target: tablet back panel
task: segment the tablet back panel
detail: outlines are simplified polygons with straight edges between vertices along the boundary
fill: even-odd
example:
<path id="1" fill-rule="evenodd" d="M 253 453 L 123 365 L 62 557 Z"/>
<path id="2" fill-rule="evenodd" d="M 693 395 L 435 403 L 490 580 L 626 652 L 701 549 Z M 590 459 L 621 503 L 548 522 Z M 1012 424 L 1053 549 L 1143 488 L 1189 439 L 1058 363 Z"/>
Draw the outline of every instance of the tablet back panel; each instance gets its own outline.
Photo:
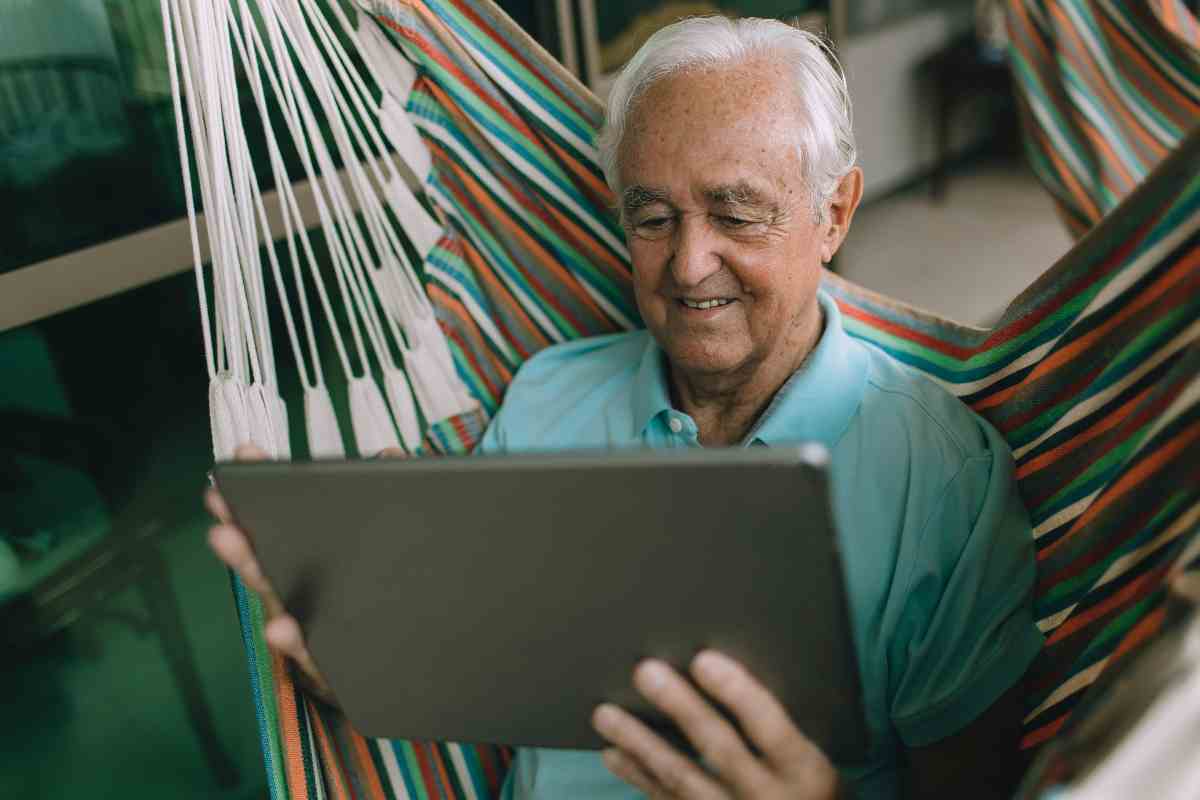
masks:
<path id="1" fill-rule="evenodd" d="M 588 722 L 597 702 L 612 700 L 664 728 L 663 721 L 630 686 L 631 670 L 641 657 L 654 655 L 683 668 L 701 647 L 714 647 L 740 660 L 781 698 L 803 731 L 844 764 L 865 755 L 867 735 L 821 449 L 798 447 L 449 458 L 402 461 L 224 464 L 216 469 L 217 482 L 240 524 L 252 534 L 266 573 L 306 632 L 311 650 L 351 720 L 364 735 L 576 748 L 603 746 Z"/>

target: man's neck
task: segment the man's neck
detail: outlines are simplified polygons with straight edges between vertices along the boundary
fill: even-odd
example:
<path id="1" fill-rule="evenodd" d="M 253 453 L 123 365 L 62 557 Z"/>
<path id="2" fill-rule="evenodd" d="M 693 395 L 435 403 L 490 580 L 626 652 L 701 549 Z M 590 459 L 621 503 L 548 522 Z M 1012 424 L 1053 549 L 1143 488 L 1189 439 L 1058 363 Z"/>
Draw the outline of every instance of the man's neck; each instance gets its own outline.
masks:
<path id="1" fill-rule="evenodd" d="M 778 356 L 765 358 L 734 374 L 689 374 L 670 366 L 668 370 L 673 402 L 678 409 L 688 414 L 697 424 L 701 444 L 708 446 L 727 446 L 741 443 L 766 409 L 780 388 L 802 364 L 820 340 L 824 327 L 824 311 L 817 305 L 818 312 L 803 329 L 799 330 L 791 346 L 777 350 Z"/>

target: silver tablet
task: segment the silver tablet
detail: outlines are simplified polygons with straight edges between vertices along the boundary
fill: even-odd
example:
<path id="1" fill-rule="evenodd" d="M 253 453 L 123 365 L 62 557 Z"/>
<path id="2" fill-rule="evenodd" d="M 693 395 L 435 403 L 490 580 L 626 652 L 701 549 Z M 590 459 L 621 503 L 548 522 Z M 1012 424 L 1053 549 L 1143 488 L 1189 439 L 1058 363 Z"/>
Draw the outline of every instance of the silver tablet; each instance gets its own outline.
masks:
<path id="1" fill-rule="evenodd" d="M 842 764 L 865 758 L 868 739 L 837 538 L 830 507 L 823 448 L 799 447 L 461 457 L 352 462 L 222 464 L 215 469 L 217 483 L 238 521 L 254 539 L 264 570 L 306 632 L 311 650 L 352 722 L 367 736 L 595 749 L 604 745 L 589 725 L 592 711 L 603 700 L 615 701 L 670 735 L 671 728 L 629 685 L 633 667 L 644 656 L 657 656 L 683 669 L 701 648 L 713 647 L 741 661 L 781 699 L 801 729 Z"/>

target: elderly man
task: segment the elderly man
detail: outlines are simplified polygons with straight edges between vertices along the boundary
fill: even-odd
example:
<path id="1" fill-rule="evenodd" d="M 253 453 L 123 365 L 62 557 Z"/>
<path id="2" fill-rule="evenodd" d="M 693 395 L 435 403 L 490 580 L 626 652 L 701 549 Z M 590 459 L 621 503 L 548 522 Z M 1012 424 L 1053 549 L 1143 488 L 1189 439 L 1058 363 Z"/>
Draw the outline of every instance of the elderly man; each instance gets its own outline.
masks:
<path id="1" fill-rule="evenodd" d="M 601 447 L 770 446 L 786 442 L 819 441 L 831 450 L 835 511 L 844 536 L 849 595 L 873 747 L 868 763 L 834 767 L 752 675 L 718 652 L 702 652 L 691 665 L 690 682 L 656 659 L 639 664 L 632 681 L 649 700 L 677 721 L 702 758 L 688 758 L 620 708 L 602 704 L 592 722 L 613 747 L 598 753 L 526 749 L 517 754 L 504 794 L 507 798 L 724 797 L 830 798 L 842 791 L 862 797 L 937 796 L 959 790 L 1002 796 L 1012 790 L 1021 707 L 1016 685 L 1042 644 L 1029 608 L 1034 571 L 1029 523 L 1014 489 L 1012 459 L 998 433 L 940 388 L 845 333 L 838 307 L 818 289 L 821 271 L 845 238 L 862 193 L 844 80 L 820 39 L 775 21 L 711 18 L 685 20 L 658 32 L 636 55 L 615 83 L 600 144 L 608 181 L 616 191 L 631 253 L 636 297 L 647 330 L 549 347 L 522 366 L 480 447 L 489 452 Z M 212 546 L 268 603 L 267 641 L 295 659 L 319 692 L 324 688 L 299 631 L 265 583 L 244 534 L 227 524 L 213 528 Z"/>

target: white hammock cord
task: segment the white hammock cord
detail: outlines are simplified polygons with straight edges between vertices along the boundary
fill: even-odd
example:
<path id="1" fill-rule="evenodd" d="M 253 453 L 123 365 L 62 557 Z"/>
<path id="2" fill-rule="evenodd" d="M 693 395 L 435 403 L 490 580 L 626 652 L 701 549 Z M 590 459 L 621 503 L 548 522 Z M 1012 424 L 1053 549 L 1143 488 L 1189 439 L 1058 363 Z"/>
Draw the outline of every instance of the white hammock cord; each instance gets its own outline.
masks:
<path id="1" fill-rule="evenodd" d="M 271 135 L 266 138 L 280 199 L 296 283 L 318 386 L 324 383 L 322 368 L 302 273 L 291 233 L 294 224 L 335 345 L 344 376 L 349 377 L 352 371 L 345 345 L 323 282 L 320 278 L 317 257 L 284 166 L 278 143 L 271 128 L 264 97 L 258 97 L 259 109 Z M 290 134 L 296 139 L 299 135 L 294 118 L 287 112 L 295 107 L 289 84 L 284 84 L 290 91 L 283 91 L 257 27 L 251 23 L 246 27 L 255 46 L 254 51 L 261 59 L 262 68 L 277 95 L 290 101 L 282 110 Z M 321 191 L 309 162 L 304 160 L 305 173 L 315 197 Z M 233 38 L 245 57 L 246 45 L 236 29 Z"/>
<path id="2" fill-rule="evenodd" d="M 212 325 L 208 317 L 208 293 L 204 286 L 204 266 L 200 258 L 200 234 L 196 225 L 196 205 L 192 195 L 192 176 L 191 161 L 188 157 L 187 140 L 183 125 L 183 100 L 179 86 L 179 72 L 175 65 L 175 37 L 172 29 L 171 12 L 168 0 L 160 0 L 159 4 L 163 17 L 163 37 L 167 51 L 167 69 L 171 82 L 171 98 L 175 113 L 175 127 L 176 139 L 179 146 L 179 162 L 182 166 L 183 176 L 183 197 L 187 207 L 188 227 L 192 237 L 192 269 L 196 279 L 196 292 L 200 305 L 200 328 L 204 338 L 204 363 L 210 381 L 217 376 L 216 356 L 213 352 Z"/>
<path id="3" fill-rule="evenodd" d="M 299 260 L 294 243 L 286 194 L 291 193 L 291 186 L 279 155 L 272 125 L 266 107 L 257 53 L 252 49 L 248 52 L 235 25 L 232 30 L 243 66 L 250 80 L 251 90 L 262 118 L 269 147 L 271 168 L 280 199 L 280 211 L 289 252 L 294 264 Z M 302 384 L 307 389 L 313 385 L 308 366 L 302 352 L 292 310 L 282 278 L 281 270 L 272 237 L 268 234 L 265 238 L 268 257 L 294 357 Z M 305 329 L 318 384 L 324 382 L 301 274 L 297 271 L 297 287 Z M 251 186 L 260 223 L 264 232 L 269 230 L 265 208 L 257 181 L 252 181 Z M 245 0 L 241 0 L 239 11 L 243 27 L 255 24 Z"/>
<path id="4" fill-rule="evenodd" d="M 337 184 L 337 177 L 321 141 L 320 131 L 303 92 L 290 92 L 291 86 L 301 86 L 279 28 L 279 18 L 273 13 L 265 13 L 264 17 L 274 53 L 276 66 L 284 78 L 281 82 L 290 89 L 287 94 L 277 90 L 280 95 L 290 97 L 291 112 L 299 112 L 299 121 L 289 113 L 284 113 L 312 191 L 343 299 L 348 295 L 342 273 L 345 254 L 339 228 L 333 222 L 322 190 L 331 192 L 331 187 Z M 341 341 L 337 326 L 337 320 L 314 259 L 309 265 L 336 341 Z M 368 364 L 357 319 L 352 308 L 347 307 L 346 312 L 358 357 L 365 374 Z M 318 181 L 308 150 L 310 146 L 320 165 L 322 180 Z M 347 377 L 355 377 L 356 374 L 347 357 L 343 364 Z M 267 59 L 261 40 L 255 32 L 255 42 Z M 305 136 L 298 131 L 302 121 L 310 136 Z M 263 0 L 264 4 L 275 10 L 272 0 Z M 273 78 L 273 72 L 268 70 L 268 76 Z M 340 352 L 345 355 L 344 346 Z"/>

